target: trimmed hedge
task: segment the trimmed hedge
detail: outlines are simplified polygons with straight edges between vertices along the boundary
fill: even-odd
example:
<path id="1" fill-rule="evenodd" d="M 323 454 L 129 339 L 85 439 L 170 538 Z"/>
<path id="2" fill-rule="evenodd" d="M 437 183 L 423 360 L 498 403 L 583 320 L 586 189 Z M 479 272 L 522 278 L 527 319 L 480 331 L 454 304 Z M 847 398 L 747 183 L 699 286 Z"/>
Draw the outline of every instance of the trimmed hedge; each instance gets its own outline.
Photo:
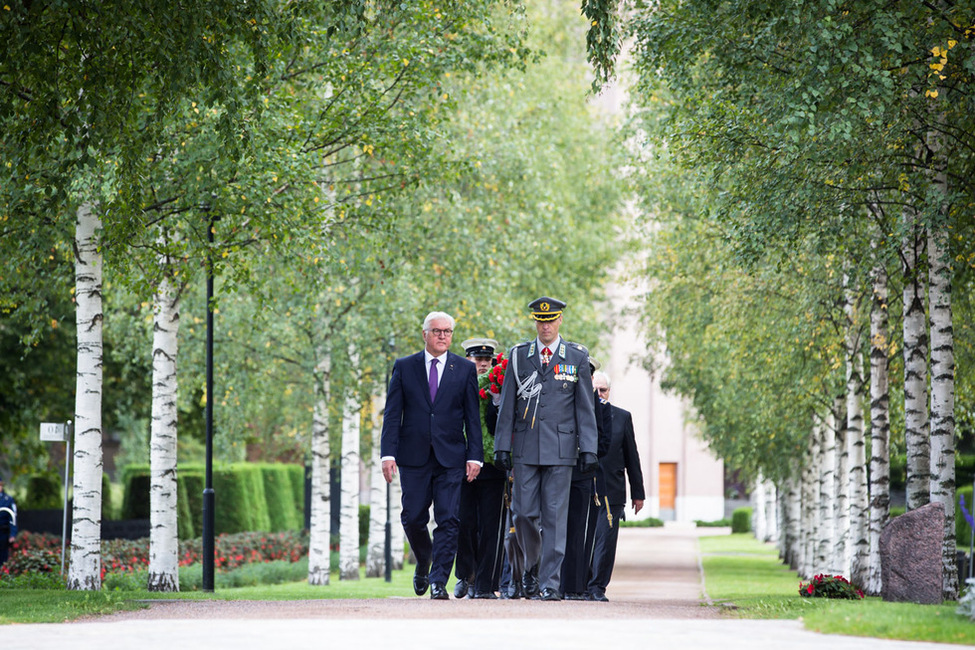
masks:
<path id="1" fill-rule="evenodd" d="M 213 470 L 213 485 L 215 496 L 215 534 L 243 532 L 301 530 L 304 522 L 304 469 L 301 465 L 240 463 L 215 466 Z M 180 466 L 177 476 L 179 539 L 191 539 L 202 535 L 202 506 L 205 481 L 205 467 L 196 463 Z M 145 465 L 124 467 L 122 474 L 125 490 L 122 518 L 149 518 L 149 467 Z"/>
<path id="2" fill-rule="evenodd" d="M 746 533 L 752 530 L 751 524 L 752 508 L 750 507 L 741 507 L 735 509 L 732 514 L 731 526 L 732 528 L 732 533 Z"/>
<path id="3" fill-rule="evenodd" d="M 18 501 L 18 507 L 25 510 L 38 510 L 61 509 L 63 505 L 63 487 L 62 480 L 56 476 L 47 474 L 30 476 L 27 480 L 26 495 Z"/>

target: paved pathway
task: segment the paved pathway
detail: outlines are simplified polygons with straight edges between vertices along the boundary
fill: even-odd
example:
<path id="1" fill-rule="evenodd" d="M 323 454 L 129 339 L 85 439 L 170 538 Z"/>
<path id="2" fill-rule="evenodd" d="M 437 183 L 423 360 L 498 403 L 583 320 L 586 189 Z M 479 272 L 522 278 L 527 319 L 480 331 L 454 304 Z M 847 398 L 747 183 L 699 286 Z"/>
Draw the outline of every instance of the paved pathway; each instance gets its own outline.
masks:
<path id="1" fill-rule="evenodd" d="M 371 600 L 320 600 L 277 602 L 172 601 L 154 604 L 151 608 L 72 623 L 0 626 L 0 647 L 4 650 L 104 650 L 108 648 L 147 650 L 188 650 L 196 648 L 246 650 L 321 648 L 339 649 L 392 647 L 398 650 L 528 649 L 537 650 L 584 648 L 599 650 L 693 648 L 714 648 L 722 650 L 822 650 L 943 650 L 957 646 L 823 635 L 803 630 L 799 621 L 760 621 L 723 619 L 715 608 L 702 605 L 697 537 L 716 531 L 676 526 L 663 529 L 622 529 L 616 572 L 607 593 L 610 603 L 452 600 L 448 603 L 412 597 Z"/>

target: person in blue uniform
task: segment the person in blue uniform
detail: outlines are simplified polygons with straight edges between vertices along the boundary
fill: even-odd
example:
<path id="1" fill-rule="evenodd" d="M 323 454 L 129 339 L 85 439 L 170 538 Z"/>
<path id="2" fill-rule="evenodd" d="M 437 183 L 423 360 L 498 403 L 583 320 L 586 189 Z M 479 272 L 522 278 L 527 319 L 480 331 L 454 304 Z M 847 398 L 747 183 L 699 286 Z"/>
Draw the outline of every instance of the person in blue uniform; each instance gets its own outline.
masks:
<path id="1" fill-rule="evenodd" d="M 523 557 L 522 585 L 526 595 L 550 601 L 563 600 L 560 588 L 561 570 L 565 553 L 568 500 L 573 468 L 581 461 L 580 470 L 588 473 L 597 463 L 597 434 L 588 350 L 582 345 L 564 340 L 558 335 L 566 302 L 543 296 L 530 303 L 531 316 L 535 321 L 537 338 L 511 348 L 502 388 L 495 442 L 495 462 L 504 469 L 515 468 L 511 508 L 517 538 Z"/>
<path id="2" fill-rule="evenodd" d="M 14 498 L 4 491 L 4 481 L 3 476 L 0 476 L 0 567 L 4 564 L 8 558 L 10 545 L 14 543 L 18 531 L 16 521 L 17 507 Z"/>
<path id="3" fill-rule="evenodd" d="M 485 450 L 485 462 L 475 481 L 463 484 L 461 491 L 460 530 L 455 567 L 456 583 L 454 593 L 455 598 L 496 599 L 499 586 L 503 554 L 502 537 L 507 511 L 504 500 L 506 473 L 491 462 L 492 456 L 487 450 L 492 449 L 497 417 L 497 405 L 492 398 L 482 401 L 482 433 Z M 462 342 L 466 357 L 476 365 L 478 376 L 485 375 L 493 366 L 496 350 L 501 346 L 497 341 L 487 338 L 473 338 Z"/>

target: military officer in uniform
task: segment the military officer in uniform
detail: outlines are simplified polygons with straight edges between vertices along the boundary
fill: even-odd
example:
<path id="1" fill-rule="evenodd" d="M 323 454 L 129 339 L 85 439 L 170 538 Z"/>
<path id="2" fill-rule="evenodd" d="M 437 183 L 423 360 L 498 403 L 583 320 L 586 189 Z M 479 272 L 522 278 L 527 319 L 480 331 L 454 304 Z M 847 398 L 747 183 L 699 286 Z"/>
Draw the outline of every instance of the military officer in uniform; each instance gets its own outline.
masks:
<path id="1" fill-rule="evenodd" d="M 502 551 L 502 533 L 507 509 L 504 502 L 505 472 L 492 464 L 493 440 L 497 418 L 499 395 L 481 402 L 482 433 L 485 450 L 485 462 L 476 480 L 461 485 L 460 528 L 455 566 L 456 583 L 454 593 L 456 599 L 468 596 L 479 599 L 495 599 L 500 580 Z M 487 338 L 472 338 L 461 343 L 467 358 L 475 364 L 479 376 L 486 374 L 492 368 L 496 350 L 501 346 L 497 341 Z"/>
<path id="2" fill-rule="evenodd" d="M 495 442 L 495 463 L 505 469 L 514 468 L 514 484 L 511 505 L 517 540 L 523 554 L 522 584 L 526 595 L 552 601 L 561 600 L 560 577 L 566 542 L 567 507 L 573 469 L 580 460 L 580 471 L 590 472 L 597 465 L 597 433 L 588 350 L 584 346 L 566 341 L 559 334 L 565 302 L 542 296 L 529 304 L 536 326 L 537 338 L 514 347 L 508 353 L 509 361 L 502 389 Z"/>

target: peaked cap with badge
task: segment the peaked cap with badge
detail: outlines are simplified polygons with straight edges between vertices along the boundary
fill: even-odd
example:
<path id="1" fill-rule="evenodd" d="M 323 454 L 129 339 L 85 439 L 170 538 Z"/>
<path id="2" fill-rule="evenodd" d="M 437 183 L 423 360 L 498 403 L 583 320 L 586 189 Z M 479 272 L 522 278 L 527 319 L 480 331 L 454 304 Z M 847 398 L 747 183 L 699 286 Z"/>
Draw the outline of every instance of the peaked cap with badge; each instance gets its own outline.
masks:
<path id="1" fill-rule="evenodd" d="M 464 341 L 461 344 L 465 351 L 465 356 L 470 357 L 493 357 L 500 345 L 496 340 L 488 338 L 472 338 Z"/>
<path id="2" fill-rule="evenodd" d="M 552 321 L 558 319 L 562 314 L 562 310 L 566 307 L 566 303 L 557 299 L 544 296 L 533 301 L 528 305 L 531 312 L 531 318 L 537 321 Z"/>

